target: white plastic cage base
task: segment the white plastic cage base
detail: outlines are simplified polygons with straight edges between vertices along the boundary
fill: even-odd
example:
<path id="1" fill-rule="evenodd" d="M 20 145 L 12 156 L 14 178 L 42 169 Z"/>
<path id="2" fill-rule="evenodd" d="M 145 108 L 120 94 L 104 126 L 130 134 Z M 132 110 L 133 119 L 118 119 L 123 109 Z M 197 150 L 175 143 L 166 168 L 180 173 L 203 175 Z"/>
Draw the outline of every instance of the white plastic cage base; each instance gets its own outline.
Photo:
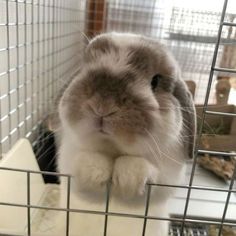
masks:
<path id="1" fill-rule="evenodd" d="M 4 203 L 26 205 L 29 200 L 27 193 L 27 188 L 29 182 L 30 184 L 30 205 L 54 208 L 60 208 L 60 192 L 59 185 L 53 184 L 45 184 L 39 170 L 38 165 L 30 144 L 27 139 L 20 139 L 17 143 L 6 155 L 0 164 L 0 235 L 28 235 L 28 222 L 27 207 L 19 207 L 1 204 Z M 221 192 L 192 190 L 188 214 L 194 217 L 205 219 L 216 219 L 220 220 L 222 216 L 227 192 Z M 66 213 L 53 210 L 30 208 L 31 235 L 48 236 L 65 236 Z M 196 168 L 196 177 L 194 184 L 200 186 L 209 186 L 224 189 L 228 187 L 225 183 L 217 179 L 204 170 Z M 186 189 L 179 189 L 170 203 L 171 215 L 180 216 L 183 214 L 184 205 L 186 200 Z M 81 225 L 76 224 L 78 219 L 78 214 L 70 213 L 70 236 L 78 236 L 77 229 L 83 227 L 90 227 L 92 222 L 84 222 L 88 219 L 87 214 L 80 214 L 80 220 L 83 219 L 84 223 Z M 235 193 L 232 193 L 226 216 L 227 220 L 235 221 L 236 217 L 236 198 Z M 96 210 L 96 206 L 83 203 L 84 205 L 77 206 L 81 209 Z M 187 232 L 196 232 L 192 235 L 205 235 L 203 229 L 199 229 L 199 234 L 197 230 L 193 231 L 189 228 Z M 100 228 L 103 229 L 104 215 L 95 215 L 91 214 L 93 218 L 102 217 Z M 26 166 L 28 170 L 39 172 L 30 174 L 30 181 L 27 177 L 27 173 Z M 26 170 L 21 172 L 7 170 L 3 168 L 16 168 L 20 170 Z M 177 230 L 170 230 L 171 235 L 178 236 L 179 229 Z M 72 196 L 71 201 L 71 207 L 76 207 L 76 202 Z M 188 180 L 191 168 L 190 162 L 186 177 L 186 181 Z M 140 219 L 140 224 L 143 224 L 143 219 Z M 128 213 L 129 207 L 124 210 Z"/>
<path id="2" fill-rule="evenodd" d="M 27 204 L 27 172 L 19 172 L 0 169 L 0 202 L 3 202 L 15 204 Z M 15 168 L 24 170 L 26 169 L 33 171 L 39 171 L 39 167 L 31 147 L 31 145 L 27 139 L 20 139 L 6 155 L 0 163 L 0 167 L 5 168 Z M 0 234 L 27 235 L 27 208 L 23 207 L 8 206 L 0 205 Z M 30 183 L 31 190 L 30 193 L 30 204 L 42 206 L 59 207 L 59 186 L 55 184 L 45 184 L 41 174 L 31 174 Z M 51 235 L 49 234 L 44 234 L 51 231 L 56 226 L 54 221 L 56 218 L 57 212 L 54 211 L 40 210 L 32 208 L 30 211 L 31 219 L 31 228 L 34 235 Z"/>

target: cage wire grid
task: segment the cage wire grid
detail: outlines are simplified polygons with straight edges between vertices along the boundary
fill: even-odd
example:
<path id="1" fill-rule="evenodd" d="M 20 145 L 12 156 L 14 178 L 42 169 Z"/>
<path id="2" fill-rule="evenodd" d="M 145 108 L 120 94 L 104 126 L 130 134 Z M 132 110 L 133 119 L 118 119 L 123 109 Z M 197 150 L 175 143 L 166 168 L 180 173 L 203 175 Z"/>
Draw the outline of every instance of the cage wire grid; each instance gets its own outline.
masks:
<path id="1" fill-rule="evenodd" d="M 157 1 L 153 1 L 146 5 L 137 0 L 134 8 L 135 0 L 128 3 L 124 1 L 112 1 L 104 17 L 98 14 L 92 19 L 86 19 L 86 14 L 99 13 L 104 7 L 104 1 L 90 1 L 94 3 L 93 8 L 87 6 L 86 1 L 40 0 L 22 1 L 18 0 L 1 0 L 0 5 L 0 34 L 6 36 L 0 39 L 0 74 L 1 92 L 0 99 L 1 103 L 0 110 L 0 140 L 1 154 L 9 150 L 18 139 L 25 136 L 35 144 L 40 133 L 39 127 L 46 117 L 53 110 L 53 100 L 64 84 L 78 70 L 84 44 L 84 32 L 90 37 L 102 30 L 107 31 L 113 30 L 139 32 L 145 28 L 145 34 L 158 37 L 172 48 L 186 74 L 195 68 L 182 59 L 186 54 L 177 48 L 187 46 L 182 42 L 178 42 L 177 38 L 183 35 L 176 34 L 175 30 L 179 32 L 173 16 L 177 15 L 180 21 L 187 18 L 185 10 L 180 12 L 174 8 L 167 17 L 172 18 L 171 23 L 168 27 L 171 37 L 167 40 L 165 24 L 166 18 L 163 7 L 154 12 Z M 209 154 L 229 156 L 234 156 L 234 153 L 201 150 L 197 148 L 188 185 L 173 185 L 151 184 L 147 186 L 145 210 L 143 215 L 113 212 L 109 211 L 110 185 L 107 186 L 105 211 L 98 211 L 75 209 L 70 208 L 70 188 L 71 176 L 63 174 L 44 171 L 32 171 L 25 169 L 21 169 L 0 167 L 0 171 L 8 171 L 25 173 L 27 180 L 26 204 L 20 204 L 5 202 L 0 202 L 0 206 L 27 208 L 27 235 L 32 235 L 31 222 L 31 209 L 40 209 L 66 212 L 66 231 L 64 235 L 68 236 L 70 231 L 70 213 L 96 214 L 104 216 L 104 235 L 107 235 L 107 224 L 110 216 L 137 218 L 143 219 L 143 226 L 142 235 L 145 235 L 147 220 L 164 220 L 170 222 L 174 225 L 170 231 L 170 235 L 206 235 L 206 233 L 195 233 L 186 230 L 188 223 L 195 223 L 203 225 L 215 225 L 219 226 L 218 236 L 222 234 L 223 226 L 236 226 L 235 222 L 225 219 L 231 194 L 235 194 L 234 181 L 236 174 L 236 167 L 228 189 L 223 189 L 211 187 L 196 186 L 193 182 L 197 160 L 197 154 Z M 235 73 L 236 69 L 224 68 L 217 66 L 225 33 L 224 29 L 229 26 L 236 27 L 235 22 L 228 22 L 227 8 L 228 0 L 225 0 L 222 12 L 213 16 L 218 20 L 214 34 L 210 31 L 208 37 L 214 36 L 217 40 L 214 46 L 202 43 L 200 51 L 191 45 L 188 46 L 197 52 L 209 49 L 211 56 L 206 56 L 212 58 L 212 46 L 214 51 L 211 67 L 202 69 L 209 77 L 203 109 L 203 116 L 200 130 L 202 130 L 206 115 L 229 116 L 236 116 L 236 113 L 213 112 L 208 109 L 211 89 L 215 74 L 219 72 L 230 73 Z M 50 207 L 34 205 L 31 202 L 31 187 L 30 183 L 32 174 L 59 176 L 67 178 L 67 200 L 65 208 Z M 150 216 L 148 213 L 151 189 L 157 186 L 161 186 L 169 188 L 182 188 L 187 190 L 187 194 L 183 216 L 179 218 L 172 216 L 167 218 Z M 203 219 L 189 216 L 188 211 L 190 198 L 192 190 L 223 192 L 227 193 L 222 219 Z M 145 24 L 136 21 L 137 15 L 142 9 L 142 14 L 139 19 L 146 19 Z M 202 37 L 205 33 L 196 35 L 194 40 L 206 40 Z M 190 16 L 195 13 L 187 11 Z M 207 40 L 215 41 L 211 37 Z M 163 0 L 158 3 L 163 5 Z M 89 26 L 86 32 L 87 23 Z"/>
<path id="2" fill-rule="evenodd" d="M 70 9 L 64 1 L 42 1 L 1 1 L 1 22 L 0 26 L 1 34 L 1 61 L 0 65 L 1 89 L 1 143 L 2 153 L 8 150 L 19 137 L 25 136 L 34 140 L 37 135 L 37 129 L 39 125 L 51 109 L 56 95 L 69 76 L 78 68 L 79 60 L 81 53 L 83 40 L 79 29 L 81 24 L 79 9 L 80 5 L 75 1 L 68 2 L 71 7 Z"/>

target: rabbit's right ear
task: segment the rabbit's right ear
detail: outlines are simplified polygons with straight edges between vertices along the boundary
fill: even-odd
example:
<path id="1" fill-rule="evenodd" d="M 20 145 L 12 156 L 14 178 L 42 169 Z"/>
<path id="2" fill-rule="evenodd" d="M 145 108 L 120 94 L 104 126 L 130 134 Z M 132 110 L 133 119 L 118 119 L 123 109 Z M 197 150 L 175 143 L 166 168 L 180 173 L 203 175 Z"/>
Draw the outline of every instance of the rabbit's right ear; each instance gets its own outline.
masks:
<path id="1" fill-rule="evenodd" d="M 186 83 L 185 85 L 184 81 L 178 80 L 177 82 L 176 80 L 176 85 L 173 93 L 176 98 L 179 102 L 181 106 L 181 109 L 183 117 L 183 124 L 184 122 L 183 128 L 182 135 L 181 139 L 183 140 L 183 144 L 189 157 L 192 158 L 194 155 L 195 144 L 196 130 L 196 115 L 195 106 L 192 97 L 192 95 L 188 89 Z"/>

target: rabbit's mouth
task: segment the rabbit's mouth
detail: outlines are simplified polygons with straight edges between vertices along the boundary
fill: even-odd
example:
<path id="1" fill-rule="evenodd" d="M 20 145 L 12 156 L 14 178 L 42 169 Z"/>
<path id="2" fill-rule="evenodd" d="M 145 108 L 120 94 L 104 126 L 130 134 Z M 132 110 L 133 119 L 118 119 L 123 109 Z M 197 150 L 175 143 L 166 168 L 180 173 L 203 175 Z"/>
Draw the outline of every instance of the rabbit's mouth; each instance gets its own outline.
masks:
<path id="1" fill-rule="evenodd" d="M 94 122 L 94 127 L 97 132 L 103 135 L 108 135 L 110 134 L 108 130 L 107 131 L 106 119 L 102 116 L 98 117 L 97 117 Z"/>
<path id="2" fill-rule="evenodd" d="M 99 131 L 99 133 L 103 134 L 104 135 L 109 135 L 109 133 L 105 131 L 101 128 Z"/>

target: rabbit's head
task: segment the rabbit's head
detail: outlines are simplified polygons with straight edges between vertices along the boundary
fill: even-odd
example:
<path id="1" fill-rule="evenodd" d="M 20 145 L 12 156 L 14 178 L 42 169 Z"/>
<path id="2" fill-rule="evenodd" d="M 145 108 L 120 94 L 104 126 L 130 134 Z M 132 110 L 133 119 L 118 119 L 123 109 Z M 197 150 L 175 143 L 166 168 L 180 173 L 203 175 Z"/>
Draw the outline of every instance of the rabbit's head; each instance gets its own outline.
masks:
<path id="1" fill-rule="evenodd" d="M 96 37 L 90 42 L 85 50 L 84 60 L 80 71 L 66 89 L 60 101 L 59 108 L 60 119 L 63 125 L 64 129 L 69 129 L 75 136 L 82 137 L 96 136 L 114 141 L 128 146 L 137 143 L 141 140 L 148 140 L 153 139 L 157 141 L 161 144 L 170 145 L 174 142 L 178 142 L 185 147 L 187 155 L 192 156 L 195 128 L 195 111 L 191 95 L 181 77 L 177 63 L 166 48 L 155 40 L 142 36 L 130 34 L 108 33 Z"/>

